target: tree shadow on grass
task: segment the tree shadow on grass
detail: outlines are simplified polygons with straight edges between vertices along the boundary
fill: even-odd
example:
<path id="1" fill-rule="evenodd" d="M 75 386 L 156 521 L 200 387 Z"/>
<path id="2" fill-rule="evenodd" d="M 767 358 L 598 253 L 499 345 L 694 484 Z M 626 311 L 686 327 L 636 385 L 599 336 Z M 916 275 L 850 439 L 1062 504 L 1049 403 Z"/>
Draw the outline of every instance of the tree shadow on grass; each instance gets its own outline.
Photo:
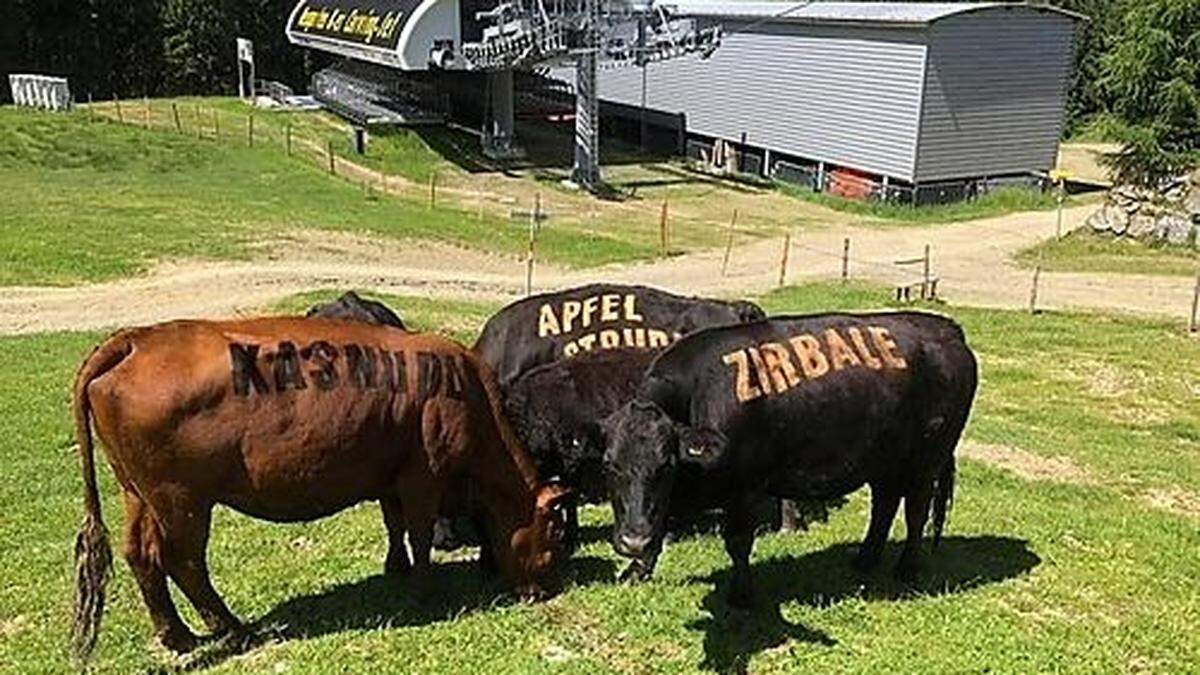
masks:
<path id="1" fill-rule="evenodd" d="M 425 588 L 420 588 L 418 580 L 408 577 L 397 578 L 376 575 L 353 582 L 339 584 L 320 591 L 286 600 L 249 626 L 248 634 L 234 639 L 219 640 L 202 648 L 188 659 L 184 670 L 196 670 L 214 666 L 265 643 L 313 638 L 341 632 L 385 627 L 390 628 L 432 624 L 519 601 L 507 591 L 500 579 L 482 576 L 477 560 L 462 560 L 435 564 Z M 609 581 L 614 578 L 616 566 L 613 561 L 595 557 L 574 557 L 563 571 L 561 583 L 563 589 Z"/>
<path id="2" fill-rule="evenodd" d="M 1006 537 L 983 536 L 979 537 L 946 537 L 937 551 L 925 556 L 922 578 L 916 584 L 903 584 L 892 580 L 891 569 L 903 544 L 890 542 L 879 570 L 867 576 L 854 572 L 849 564 L 858 544 L 840 544 L 798 557 L 788 556 L 752 563 L 756 603 L 752 611 L 729 611 L 725 598 L 730 572 L 728 567 L 707 577 L 691 579 L 716 584 L 702 602 L 711 615 L 688 626 L 704 632 L 704 659 L 700 667 L 721 672 L 745 672 L 752 655 L 796 639 L 831 646 L 837 642 L 823 632 L 787 622 L 781 611 L 782 604 L 792 602 L 811 607 L 829 607 L 849 598 L 886 601 L 902 601 L 917 597 L 955 594 L 1025 574 L 1040 564 L 1041 558 L 1028 548 L 1028 541 Z"/>

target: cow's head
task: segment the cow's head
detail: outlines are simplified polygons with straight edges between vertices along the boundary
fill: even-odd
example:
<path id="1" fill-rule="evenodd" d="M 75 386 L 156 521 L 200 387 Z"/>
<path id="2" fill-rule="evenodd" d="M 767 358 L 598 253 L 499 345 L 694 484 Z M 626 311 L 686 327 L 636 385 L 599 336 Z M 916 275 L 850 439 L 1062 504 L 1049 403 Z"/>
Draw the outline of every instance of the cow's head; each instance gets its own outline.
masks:
<path id="1" fill-rule="evenodd" d="M 517 529 L 512 536 L 511 546 L 515 554 L 512 573 L 518 583 L 518 592 L 525 597 L 541 597 L 548 585 L 554 582 L 556 572 L 563 559 L 569 555 L 569 548 L 566 544 L 568 521 L 568 511 L 572 497 L 571 490 L 554 483 L 540 486 L 536 493 L 533 519 L 527 527 Z"/>
<path id="2" fill-rule="evenodd" d="M 725 453 L 725 437 L 717 431 L 697 428 L 675 422 L 656 403 L 635 399 L 606 419 L 607 442 L 604 461 L 615 518 L 613 545 L 619 554 L 647 563 L 656 557 L 664 535 L 670 496 L 678 468 L 684 463 L 711 469 L 720 463 Z"/>

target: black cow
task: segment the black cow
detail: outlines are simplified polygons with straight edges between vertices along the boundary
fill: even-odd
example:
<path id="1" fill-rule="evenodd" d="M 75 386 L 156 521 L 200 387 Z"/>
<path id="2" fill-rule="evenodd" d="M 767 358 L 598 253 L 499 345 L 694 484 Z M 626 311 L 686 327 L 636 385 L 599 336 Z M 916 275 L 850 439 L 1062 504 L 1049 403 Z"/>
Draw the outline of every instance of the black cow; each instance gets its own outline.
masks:
<path id="1" fill-rule="evenodd" d="M 900 500 L 904 499 L 908 538 L 896 569 L 897 577 L 910 580 L 917 573 L 920 541 L 932 507 L 935 546 L 952 496 L 955 468 L 954 451 L 969 414 L 977 382 L 977 364 L 957 323 L 923 312 L 782 317 L 746 325 L 709 329 L 685 338 L 659 356 L 650 367 L 635 399 L 605 422 L 608 442 L 604 461 L 615 511 L 614 548 L 648 575 L 661 548 L 670 499 L 684 491 L 693 499 L 725 506 L 724 541 L 734 565 L 729 605 L 744 608 L 752 598 L 749 557 L 754 535 L 747 505 L 760 493 L 799 500 L 838 497 L 869 483 L 872 493 L 871 523 L 854 565 L 865 571 L 878 563 Z"/>
<path id="2" fill-rule="evenodd" d="M 333 302 L 312 306 L 304 316 L 311 317 L 350 320 L 379 325 L 384 325 L 406 330 L 405 326 L 401 320 L 393 311 L 383 304 L 376 301 L 363 299 L 355 291 L 348 291 Z"/>
<path id="3" fill-rule="evenodd" d="M 523 372 L 537 366 L 589 351 L 627 348 L 661 350 L 683 335 L 707 327 L 759 320 L 766 316 L 759 307 L 749 302 L 734 302 L 681 296 L 649 287 L 608 284 L 594 284 L 561 291 L 533 296 L 510 304 L 489 319 L 473 348 L 494 369 L 503 390 Z"/>
<path id="4" fill-rule="evenodd" d="M 507 305 L 488 320 L 473 348 L 495 371 L 506 400 L 519 377 L 540 366 L 553 364 L 573 356 L 614 350 L 658 353 L 684 334 L 707 327 L 757 320 L 766 316 L 759 307 L 749 302 L 685 297 L 649 287 L 611 284 L 594 284 L 532 296 Z M 506 406 L 518 433 L 524 433 L 525 424 L 544 425 L 546 419 L 598 422 L 630 398 L 648 360 L 643 357 L 599 361 L 613 366 L 594 371 L 543 371 L 524 386 L 526 402 Z M 438 520 L 433 545 L 440 550 L 452 550 L 475 540 L 466 521 Z M 564 445 L 553 449 L 554 436 L 535 431 L 524 435 L 533 446 L 528 450 L 545 460 L 556 454 L 578 452 L 569 448 L 572 439 L 563 436 Z M 588 393 L 568 382 L 578 377 L 586 378 Z M 548 479 L 558 470 L 550 463 L 540 475 Z M 572 387 L 588 400 L 570 398 Z M 603 499 L 603 490 L 592 490 L 592 499 Z M 544 392 L 528 393 L 544 387 Z"/>
<path id="5" fill-rule="evenodd" d="M 605 438 L 602 427 L 604 420 L 634 398 L 646 370 L 658 353 L 650 350 L 618 349 L 593 352 L 533 368 L 510 384 L 505 395 L 506 413 L 526 450 L 533 456 L 542 480 L 558 482 L 572 489 L 574 498 L 584 503 L 608 502 L 608 488 L 604 477 L 603 462 Z M 774 500 L 765 500 L 755 520 L 769 529 L 802 529 L 806 521 L 825 516 L 826 505 L 822 503 L 805 504 L 800 512 L 789 501 L 781 505 Z M 702 504 L 691 504 L 686 498 L 672 503 L 669 531 L 676 534 L 711 527 L 713 512 Z M 577 526 L 577 512 L 573 504 L 568 510 L 568 538 L 573 544 Z"/>

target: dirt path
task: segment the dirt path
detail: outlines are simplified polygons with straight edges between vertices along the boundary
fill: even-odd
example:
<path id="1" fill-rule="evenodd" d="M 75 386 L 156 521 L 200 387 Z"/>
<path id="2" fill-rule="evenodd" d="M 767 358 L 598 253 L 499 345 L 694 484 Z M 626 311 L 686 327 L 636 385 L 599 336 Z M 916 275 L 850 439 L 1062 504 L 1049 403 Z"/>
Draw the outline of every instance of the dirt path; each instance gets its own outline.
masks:
<path id="1" fill-rule="evenodd" d="M 428 242 L 389 242 L 328 233 L 302 233 L 270 247 L 264 258 L 248 262 L 198 262 L 164 264 L 139 278 L 67 288 L 7 288 L 0 300 L 0 334 L 107 328 L 181 317 L 224 316 L 253 311 L 281 297 L 315 288 L 364 288 L 409 295 L 511 299 L 524 292 L 524 264 L 519 260 Z M 788 281 L 839 277 L 843 237 L 851 237 L 851 277 L 892 284 L 919 279 L 920 264 L 903 268 L 892 263 L 898 258 L 919 258 L 926 243 L 932 244 L 932 274 L 940 279 L 939 293 L 953 302 L 998 307 L 1026 307 L 1032 274 L 1009 261 L 1012 253 L 1054 234 L 1055 213 L 1020 214 L 960 224 L 880 229 L 861 227 L 827 228 L 796 235 L 789 254 Z M 758 294 L 777 286 L 783 241 L 772 238 L 733 250 L 728 276 L 720 276 L 722 251 L 708 251 L 661 261 L 574 271 L 539 264 L 535 276 L 535 290 L 545 290 L 598 280 L 650 284 L 686 293 L 730 296 Z M 1158 276 L 1046 273 L 1041 275 L 1038 305 L 1045 308 L 1101 308 L 1181 317 L 1190 309 L 1192 285 L 1189 280 Z M 1092 207 L 1068 209 L 1064 221 L 1068 227 L 1080 224 Z"/>

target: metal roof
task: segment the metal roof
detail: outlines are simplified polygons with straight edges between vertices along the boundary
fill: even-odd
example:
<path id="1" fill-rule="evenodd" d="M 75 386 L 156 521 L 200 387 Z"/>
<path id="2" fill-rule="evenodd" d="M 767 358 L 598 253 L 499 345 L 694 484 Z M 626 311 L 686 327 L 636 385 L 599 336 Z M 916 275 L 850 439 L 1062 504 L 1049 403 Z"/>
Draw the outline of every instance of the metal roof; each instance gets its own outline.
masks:
<path id="1" fill-rule="evenodd" d="M 982 10 L 1018 7 L 1054 12 L 1078 19 L 1087 19 L 1084 16 L 1052 6 L 1020 2 L 941 2 L 919 3 L 897 2 L 825 2 L 710 0 L 664 0 L 663 4 L 677 15 L 767 19 L 781 22 L 898 24 L 912 26 L 924 26 L 949 17 Z"/>

